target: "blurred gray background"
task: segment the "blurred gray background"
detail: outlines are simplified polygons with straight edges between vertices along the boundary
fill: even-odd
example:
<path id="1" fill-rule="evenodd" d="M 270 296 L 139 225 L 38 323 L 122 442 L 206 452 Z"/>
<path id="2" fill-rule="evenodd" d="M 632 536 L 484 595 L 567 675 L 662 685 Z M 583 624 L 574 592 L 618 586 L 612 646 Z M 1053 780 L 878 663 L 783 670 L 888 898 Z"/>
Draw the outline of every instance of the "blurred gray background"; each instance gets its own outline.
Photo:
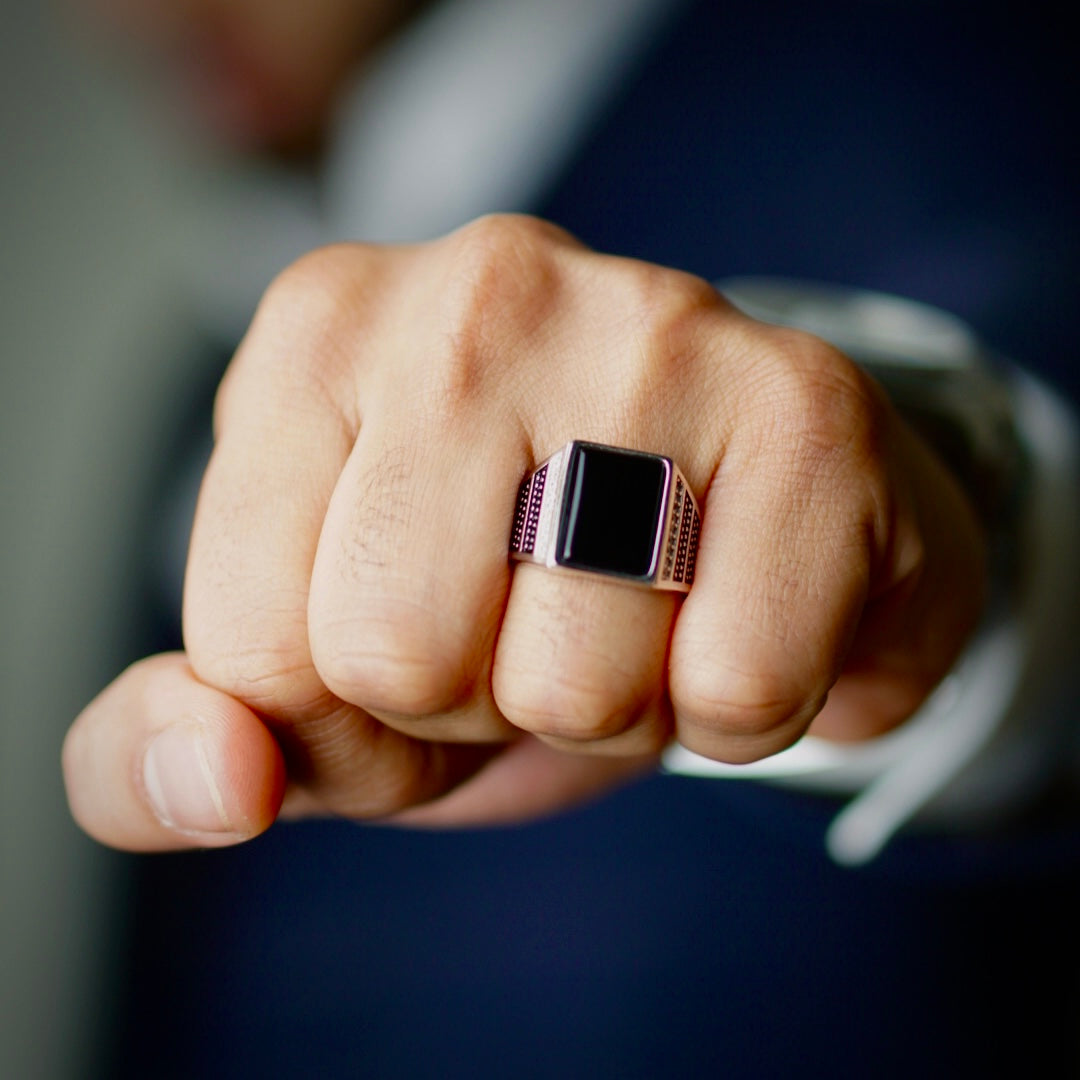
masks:
<path id="1" fill-rule="evenodd" d="M 198 197 L 131 92 L 76 23 L 52 5 L 9 5 L 0 42 L 0 531 L 0 939 L 0 1077 L 77 1077 L 88 1067 L 109 995 L 103 992 L 113 945 L 115 860 L 77 831 L 68 815 L 59 768 L 61 737 L 77 711 L 112 675 L 123 646 L 119 641 L 125 577 L 131 562 L 135 495 L 146 482 L 147 456 L 138 451 L 153 435 L 179 374 L 166 359 L 184 356 L 185 322 L 174 284 L 176 255 L 189 223 L 186 211 Z"/>

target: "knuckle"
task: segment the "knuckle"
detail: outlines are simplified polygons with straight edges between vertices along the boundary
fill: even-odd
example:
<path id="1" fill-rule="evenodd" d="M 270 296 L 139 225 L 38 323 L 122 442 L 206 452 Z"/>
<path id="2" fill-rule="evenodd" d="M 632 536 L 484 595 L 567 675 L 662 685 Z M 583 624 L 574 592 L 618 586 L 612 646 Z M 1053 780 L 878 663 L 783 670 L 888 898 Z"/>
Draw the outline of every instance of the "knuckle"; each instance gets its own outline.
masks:
<path id="1" fill-rule="evenodd" d="M 716 666 L 704 667 L 682 667 L 672 672 L 671 693 L 679 716 L 694 728 L 740 742 L 752 743 L 767 739 L 806 715 L 807 723 L 816 709 L 784 679 L 773 674 L 736 672 Z"/>
<path id="2" fill-rule="evenodd" d="M 532 287 L 541 282 L 559 243 L 560 232 L 546 223 L 526 216 L 493 214 L 476 220 L 451 235 L 448 239 L 453 283 L 464 287 L 456 299 L 483 303 L 517 299 L 531 291 Z"/>
<path id="3" fill-rule="evenodd" d="M 565 671 L 555 676 L 545 671 L 543 679 L 532 675 L 496 681 L 495 698 L 500 711 L 516 727 L 536 734 L 555 737 L 570 742 L 585 742 L 610 738 L 624 732 L 632 723 L 635 713 L 607 681 L 574 672 Z"/>
<path id="4" fill-rule="evenodd" d="M 703 279 L 692 274 L 644 263 L 628 262 L 636 334 L 645 360 L 665 371 L 684 360 L 687 355 L 697 353 L 704 316 L 719 310 L 723 305 L 722 299 L 713 286 Z"/>
<path id="5" fill-rule="evenodd" d="M 274 617 L 264 612 L 237 620 L 215 619 L 213 627 L 185 625 L 185 644 L 192 669 L 200 680 L 260 711 L 285 721 L 291 713 L 307 712 L 320 707 L 329 694 L 312 668 L 306 645 L 306 631 L 293 625 L 291 620 Z"/>
<path id="6" fill-rule="evenodd" d="M 477 218 L 454 232 L 448 238 L 455 252 L 455 257 L 463 267 L 474 266 L 503 268 L 517 258 L 527 260 L 539 253 L 566 246 L 575 246 L 576 242 L 568 233 L 551 223 L 529 215 L 508 213 L 492 213 Z"/>
<path id="7" fill-rule="evenodd" d="M 771 362 L 761 380 L 753 385 L 758 399 L 750 411 L 769 440 L 782 439 L 803 469 L 815 470 L 829 459 L 857 460 L 862 467 L 881 457 L 882 400 L 872 381 L 850 359 L 820 340 L 801 331 L 783 330 L 772 334 Z"/>
<path id="8" fill-rule="evenodd" d="M 219 426 L 237 411 L 237 406 L 255 402 L 294 408 L 313 394 L 339 403 L 342 397 L 332 389 L 355 362 L 355 346 L 361 326 L 373 317 L 377 280 L 374 251 L 357 244 L 340 244 L 311 251 L 280 272 L 265 290 L 250 327 L 219 388 L 215 408 L 215 423 Z"/>
<path id="9" fill-rule="evenodd" d="M 280 271 L 267 287 L 256 317 L 271 316 L 281 320 L 295 319 L 296 326 L 321 321 L 332 322 L 336 316 L 360 302 L 375 276 L 375 250 L 360 244 L 341 243 L 315 249 L 303 255 Z M 293 325 L 285 320 L 284 325 Z"/>
<path id="10" fill-rule="evenodd" d="M 338 697 L 362 708 L 401 716 L 426 717 L 450 712 L 464 697 L 470 687 L 462 662 L 426 631 L 421 621 L 399 613 L 377 620 L 367 611 L 363 625 L 350 621 L 313 629 L 312 646 L 316 667 L 325 683 Z"/>
<path id="11" fill-rule="evenodd" d="M 723 309 L 724 301 L 708 282 L 691 274 L 632 260 L 615 260 L 611 292 L 618 290 L 618 309 L 625 313 L 615 330 L 622 369 L 616 383 L 618 399 L 614 413 L 638 433 L 652 433 L 659 417 L 683 409 L 685 396 L 692 395 L 694 407 L 699 405 L 702 392 L 714 378 L 710 365 L 715 315 Z M 652 435 L 662 444 L 667 441 L 661 430 Z"/>
<path id="12" fill-rule="evenodd" d="M 426 369 L 441 410 L 475 399 L 487 383 L 488 376 L 512 358 L 514 342 L 534 333 L 551 311 L 560 290 L 560 277 L 554 253 L 563 242 L 561 232 L 536 219 L 511 215 L 492 215 L 473 222 L 447 238 L 445 249 L 449 265 L 441 309 L 442 330 L 437 354 Z"/>

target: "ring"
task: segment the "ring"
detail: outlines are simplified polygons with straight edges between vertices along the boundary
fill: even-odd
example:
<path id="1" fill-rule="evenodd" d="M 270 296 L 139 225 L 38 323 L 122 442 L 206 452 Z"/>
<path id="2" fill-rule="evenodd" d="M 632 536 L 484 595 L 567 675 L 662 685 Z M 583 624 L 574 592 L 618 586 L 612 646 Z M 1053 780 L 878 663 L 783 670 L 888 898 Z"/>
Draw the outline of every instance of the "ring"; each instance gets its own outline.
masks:
<path id="1" fill-rule="evenodd" d="M 687 592 L 693 581 L 701 522 L 696 500 L 682 473 L 669 458 L 660 455 L 574 440 L 539 465 L 520 484 L 510 542 L 510 557 L 555 569 L 601 574 L 646 587 Z"/>

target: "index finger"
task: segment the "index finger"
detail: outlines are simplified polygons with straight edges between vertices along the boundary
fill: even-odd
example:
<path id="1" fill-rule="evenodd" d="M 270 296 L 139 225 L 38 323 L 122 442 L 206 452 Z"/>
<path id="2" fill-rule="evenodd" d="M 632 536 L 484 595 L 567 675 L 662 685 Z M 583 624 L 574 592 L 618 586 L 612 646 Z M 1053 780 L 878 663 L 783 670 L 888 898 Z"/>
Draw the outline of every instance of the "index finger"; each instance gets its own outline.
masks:
<path id="1" fill-rule="evenodd" d="M 326 688 L 312 661 L 308 630 L 308 604 L 312 570 L 327 508 L 361 425 L 353 377 L 364 358 L 364 326 L 371 326 L 383 283 L 393 274 L 394 256 L 357 247 L 323 251 L 288 270 L 271 288 L 223 384 L 216 409 L 217 441 L 200 493 L 190 548 L 184 603 L 184 639 L 192 667 L 200 681 L 247 705 L 267 722 L 283 749 L 290 778 L 328 810 L 360 817 L 381 816 L 440 794 L 457 780 L 439 744 L 423 743 L 387 729 L 364 711 L 340 700 Z"/>

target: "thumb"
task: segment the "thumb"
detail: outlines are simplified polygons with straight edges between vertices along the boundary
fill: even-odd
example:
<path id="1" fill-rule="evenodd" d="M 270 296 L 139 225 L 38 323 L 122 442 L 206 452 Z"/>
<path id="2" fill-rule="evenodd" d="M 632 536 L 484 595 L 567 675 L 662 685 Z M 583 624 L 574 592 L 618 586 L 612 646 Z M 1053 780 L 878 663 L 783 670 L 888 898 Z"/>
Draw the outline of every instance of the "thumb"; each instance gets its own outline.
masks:
<path id="1" fill-rule="evenodd" d="M 72 815 L 85 831 L 103 843 L 127 850 L 156 851 L 225 846 L 246 840 L 264 831 L 276 818 L 284 792 L 285 770 L 280 748 L 258 717 L 243 704 L 197 681 L 183 653 L 154 656 L 129 668 L 87 706 L 68 733 L 61 758 Z"/>

